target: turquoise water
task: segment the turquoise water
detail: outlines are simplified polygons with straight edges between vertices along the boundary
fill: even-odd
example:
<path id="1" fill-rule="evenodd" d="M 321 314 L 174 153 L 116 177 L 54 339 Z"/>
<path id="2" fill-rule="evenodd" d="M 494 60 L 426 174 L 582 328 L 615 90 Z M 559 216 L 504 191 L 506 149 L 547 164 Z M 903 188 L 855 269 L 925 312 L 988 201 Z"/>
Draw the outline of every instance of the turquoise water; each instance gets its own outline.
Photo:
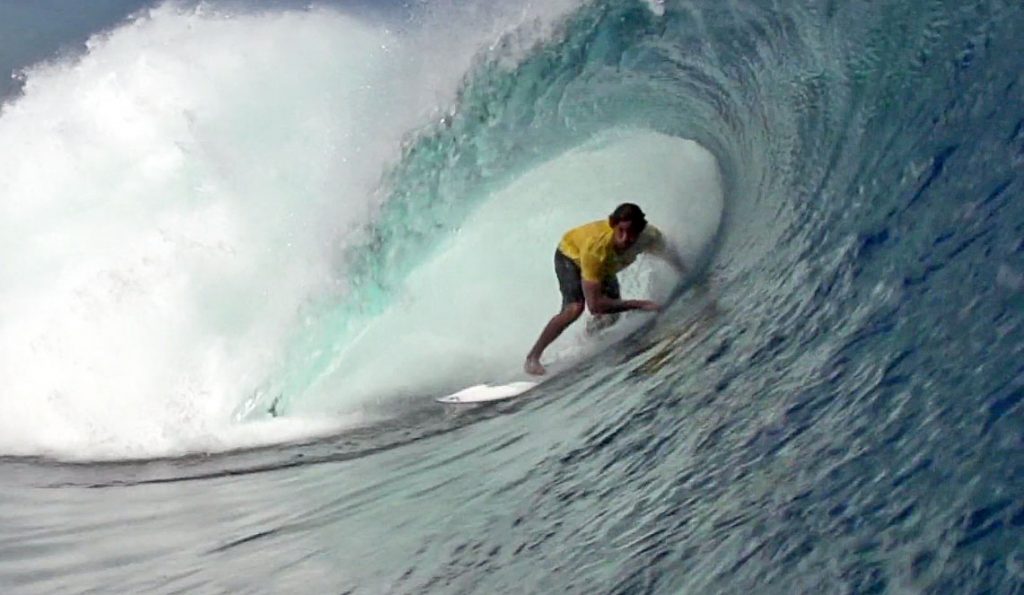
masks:
<path id="1" fill-rule="evenodd" d="M 1022 588 L 1022 341 L 1024 112 L 1020 84 L 1022 8 L 1013 3 L 610 2 L 494 6 L 430 3 L 361 13 L 339 6 L 213 4 L 157 7 L 134 16 L 86 20 L 56 38 L 81 50 L 26 70 L 0 113 L 0 251 L 0 370 L 2 378 L 0 583 L 18 592 L 150 591 L 247 592 L 921 592 L 1016 593 Z M 672 237 L 696 274 L 682 280 L 654 261 L 639 262 L 622 281 L 626 293 L 670 300 L 660 317 L 625 319 L 617 334 L 592 341 L 571 333 L 548 353 L 565 371 L 519 399 L 478 409 L 444 410 L 432 398 L 486 378 L 512 374 L 559 297 L 548 260 L 560 232 L 579 219 L 599 218 L 624 197 L 635 198 Z M 16 39 L 29 63 L 58 50 Z M 49 22 L 41 8 L 27 22 Z"/>

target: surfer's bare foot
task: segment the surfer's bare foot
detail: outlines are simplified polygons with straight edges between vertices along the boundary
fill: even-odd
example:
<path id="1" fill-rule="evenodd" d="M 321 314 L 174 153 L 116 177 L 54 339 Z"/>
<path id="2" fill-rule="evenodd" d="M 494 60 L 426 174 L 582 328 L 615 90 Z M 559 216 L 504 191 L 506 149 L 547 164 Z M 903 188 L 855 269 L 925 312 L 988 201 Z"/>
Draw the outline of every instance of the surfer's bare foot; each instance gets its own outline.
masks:
<path id="1" fill-rule="evenodd" d="M 547 372 L 538 359 L 534 358 L 527 358 L 524 364 L 524 371 L 529 374 L 538 376 L 543 375 Z"/>

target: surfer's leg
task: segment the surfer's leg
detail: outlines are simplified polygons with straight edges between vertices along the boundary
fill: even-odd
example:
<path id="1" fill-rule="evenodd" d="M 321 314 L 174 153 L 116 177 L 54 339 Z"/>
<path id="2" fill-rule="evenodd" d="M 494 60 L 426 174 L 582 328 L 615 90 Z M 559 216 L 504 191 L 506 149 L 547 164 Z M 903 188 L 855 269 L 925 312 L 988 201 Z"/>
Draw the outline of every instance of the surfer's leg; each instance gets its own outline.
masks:
<path id="1" fill-rule="evenodd" d="M 562 306 L 561 311 L 550 319 L 527 356 L 524 365 L 524 370 L 528 373 L 535 375 L 542 375 L 546 371 L 539 361 L 544 350 L 570 325 L 578 319 L 584 310 L 585 304 L 579 267 L 570 259 L 556 249 L 554 260 L 554 266 L 562 298 Z"/>
<path id="2" fill-rule="evenodd" d="M 584 302 L 576 302 L 567 305 L 546 324 L 540 335 L 526 358 L 524 369 L 528 374 L 541 375 L 546 372 L 539 359 L 546 347 L 561 335 L 564 330 L 579 318 L 584 309 Z"/>
<path id="3" fill-rule="evenodd" d="M 592 335 L 611 326 L 616 323 L 619 317 L 619 313 L 592 315 L 586 321 L 586 326 L 585 331 L 587 335 Z M 621 294 L 619 284 L 616 276 L 612 276 L 603 280 L 602 285 L 602 292 L 608 297 L 614 299 L 621 299 Z"/>

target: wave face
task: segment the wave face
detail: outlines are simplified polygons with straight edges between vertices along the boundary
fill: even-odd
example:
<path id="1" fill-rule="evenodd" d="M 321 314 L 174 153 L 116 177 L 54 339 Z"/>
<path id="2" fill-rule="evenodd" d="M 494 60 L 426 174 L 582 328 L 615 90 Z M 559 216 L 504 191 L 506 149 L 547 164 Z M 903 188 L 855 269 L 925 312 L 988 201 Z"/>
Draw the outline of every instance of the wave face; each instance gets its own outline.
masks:
<path id="1" fill-rule="evenodd" d="M 438 431 L 386 447 L 371 428 L 357 455 L 334 456 L 335 442 L 319 445 L 317 463 L 335 463 L 338 476 L 290 470 L 293 450 L 265 453 L 288 476 L 243 475 L 239 507 L 296 506 L 252 521 L 223 518 L 234 532 L 197 535 L 266 585 L 318 584 L 396 592 L 869 592 L 902 591 L 1012 592 L 1020 588 L 1024 419 L 1024 208 L 1021 201 L 1024 144 L 1019 3 L 637 2 L 597 2 L 490 37 L 473 62 L 424 61 L 401 77 L 386 52 L 427 48 L 329 11 L 241 16 L 163 9 L 97 40 L 82 61 L 38 68 L 0 118 L 4 171 L 0 326 L 4 453 L 121 458 L 236 447 L 384 420 L 400 434 L 421 423 Z M 706 281 L 613 348 L 586 352 L 579 363 L 516 404 L 454 420 L 422 412 L 431 395 L 513 367 L 558 301 L 547 254 L 569 220 L 602 216 L 622 197 L 639 195 Z M 675 278 L 643 262 L 627 281 L 629 291 L 667 297 Z M 159 567 L 166 574 L 216 581 L 217 570 L 184 553 Z M 427 117 L 432 83 L 461 79 L 448 110 Z M 190 484 L 198 497 L 223 487 L 216 479 Z"/>

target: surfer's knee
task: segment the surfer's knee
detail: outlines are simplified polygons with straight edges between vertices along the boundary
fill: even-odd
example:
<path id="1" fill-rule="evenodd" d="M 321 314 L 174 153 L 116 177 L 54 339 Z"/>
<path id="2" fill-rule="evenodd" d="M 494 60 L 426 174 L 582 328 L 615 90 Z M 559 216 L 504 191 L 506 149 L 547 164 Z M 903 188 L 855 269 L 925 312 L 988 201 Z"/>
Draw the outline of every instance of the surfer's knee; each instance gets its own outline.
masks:
<path id="1" fill-rule="evenodd" d="M 562 312 L 567 316 L 571 316 L 571 320 L 575 320 L 581 316 L 583 312 L 585 307 L 584 303 L 580 302 L 572 302 L 564 306 Z"/>

